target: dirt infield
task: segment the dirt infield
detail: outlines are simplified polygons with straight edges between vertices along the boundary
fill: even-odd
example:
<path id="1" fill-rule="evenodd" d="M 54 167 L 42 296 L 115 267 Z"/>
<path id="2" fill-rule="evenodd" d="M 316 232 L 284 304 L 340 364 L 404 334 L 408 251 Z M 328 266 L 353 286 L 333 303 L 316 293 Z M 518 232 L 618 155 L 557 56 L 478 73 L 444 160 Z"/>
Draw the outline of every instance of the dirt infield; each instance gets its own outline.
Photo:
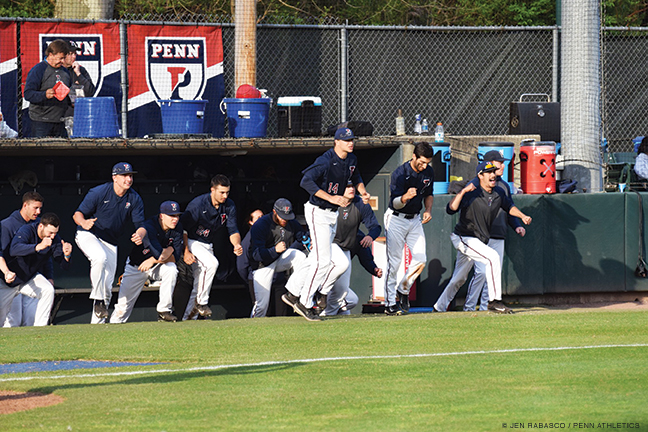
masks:
<path id="1" fill-rule="evenodd" d="M 65 400 L 63 397 L 52 394 L 44 394 L 32 392 L 22 393 L 24 392 L 4 391 L 0 390 L 0 415 L 7 414 L 43 407 L 54 405 L 61 403 Z"/>

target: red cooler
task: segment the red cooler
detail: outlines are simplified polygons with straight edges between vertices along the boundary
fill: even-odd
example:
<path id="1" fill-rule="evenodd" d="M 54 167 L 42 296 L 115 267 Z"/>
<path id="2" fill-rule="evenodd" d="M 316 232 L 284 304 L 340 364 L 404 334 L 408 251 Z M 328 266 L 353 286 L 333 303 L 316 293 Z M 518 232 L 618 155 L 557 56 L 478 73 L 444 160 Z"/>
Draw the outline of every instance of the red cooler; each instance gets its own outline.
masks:
<path id="1" fill-rule="evenodd" d="M 520 159 L 521 187 L 525 194 L 549 194 L 556 193 L 556 166 L 555 162 L 556 152 L 556 144 L 552 141 L 523 141 L 520 145 Z"/>

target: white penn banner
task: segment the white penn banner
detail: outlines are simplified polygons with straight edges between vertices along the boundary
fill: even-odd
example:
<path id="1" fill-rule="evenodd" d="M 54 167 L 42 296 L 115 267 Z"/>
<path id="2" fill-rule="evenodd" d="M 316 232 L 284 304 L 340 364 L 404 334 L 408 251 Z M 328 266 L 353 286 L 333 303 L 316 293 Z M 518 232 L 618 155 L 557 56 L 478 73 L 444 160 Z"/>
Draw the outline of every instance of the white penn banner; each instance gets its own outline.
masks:
<path id="1" fill-rule="evenodd" d="M 187 100 L 194 100 L 201 99 L 205 88 L 206 78 L 206 62 L 205 49 L 206 43 L 204 37 L 146 37 L 146 78 L 148 86 L 158 100 L 176 99 Z"/>

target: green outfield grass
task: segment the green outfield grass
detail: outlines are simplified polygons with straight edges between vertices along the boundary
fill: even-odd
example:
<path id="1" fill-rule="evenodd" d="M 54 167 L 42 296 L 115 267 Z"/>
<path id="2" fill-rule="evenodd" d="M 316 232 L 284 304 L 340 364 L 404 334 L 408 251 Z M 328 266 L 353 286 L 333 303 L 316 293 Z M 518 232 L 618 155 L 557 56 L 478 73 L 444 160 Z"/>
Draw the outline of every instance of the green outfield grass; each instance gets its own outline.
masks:
<path id="1" fill-rule="evenodd" d="M 176 323 L 132 323 L 121 325 L 70 325 L 45 328 L 0 329 L 0 363 L 76 359 L 168 362 L 164 365 L 0 375 L 0 390 L 51 392 L 66 399 L 63 404 L 0 416 L 0 430 L 91 431 L 264 431 L 268 430 L 385 431 L 495 431 L 522 424 L 525 429 L 537 430 L 577 423 L 589 425 L 631 423 L 639 427 L 615 430 L 648 430 L 648 346 L 601 347 L 605 345 L 648 344 L 648 312 L 623 311 L 552 312 L 528 310 L 506 316 L 483 313 L 420 314 L 401 317 L 361 316 L 310 323 L 298 317 Z M 115 372 L 163 370 L 167 372 L 114 376 Z M 1 380 L 27 376 L 39 378 L 17 382 Z M 565 350 L 528 350 L 532 348 L 571 348 Z M 415 354 L 440 354 L 419 357 Z"/>

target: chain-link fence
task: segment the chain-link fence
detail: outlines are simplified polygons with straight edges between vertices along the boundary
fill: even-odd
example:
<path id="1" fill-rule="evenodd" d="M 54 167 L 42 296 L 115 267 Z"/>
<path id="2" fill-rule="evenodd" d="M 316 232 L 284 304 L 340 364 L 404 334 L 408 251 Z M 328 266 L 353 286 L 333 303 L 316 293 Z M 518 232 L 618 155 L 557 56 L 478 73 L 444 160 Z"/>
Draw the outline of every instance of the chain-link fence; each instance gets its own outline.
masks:
<path id="1" fill-rule="evenodd" d="M 346 120 L 364 120 L 373 123 L 375 135 L 394 135 L 396 112 L 401 109 L 405 117 L 407 133 L 412 133 L 415 114 L 421 114 L 432 127 L 438 121 L 444 122 L 446 133 L 457 135 L 498 135 L 508 133 L 509 104 L 525 93 L 546 93 L 559 101 L 559 57 L 555 52 L 559 32 L 553 27 L 499 28 L 375 27 L 335 25 L 303 25 L 259 24 L 257 28 L 257 87 L 266 89 L 275 102 L 280 96 L 319 96 L 322 100 L 322 123 L 324 127 Z M 648 132 L 648 70 L 645 66 L 648 43 L 648 29 L 615 29 L 604 30 L 602 41 L 602 108 L 603 130 L 612 151 L 630 151 L 632 138 Z M 223 50 L 223 78 L 226 97 L 234 97 L 234 26 L 229 19 L 221 18 Z M 20 63 L 20 54 L 27 46 L 19 30 L 17 46 L 1 41 L 0 54 L 8 49 L 18 53 L 16 62 Z M 276 107 L 270 110 L 268 136 L 277 136 Z M 3 103 L 12 87 L 3 75 Z M 16 67 L 18 94 L 23 81 L 20 67 Z M 186 24 L 209 21 L 191 17 Z M 4 62 L 2 74 L 11 68 Z M 119 21 L 126 24 L 126 33 L 132 21 Z"/>

